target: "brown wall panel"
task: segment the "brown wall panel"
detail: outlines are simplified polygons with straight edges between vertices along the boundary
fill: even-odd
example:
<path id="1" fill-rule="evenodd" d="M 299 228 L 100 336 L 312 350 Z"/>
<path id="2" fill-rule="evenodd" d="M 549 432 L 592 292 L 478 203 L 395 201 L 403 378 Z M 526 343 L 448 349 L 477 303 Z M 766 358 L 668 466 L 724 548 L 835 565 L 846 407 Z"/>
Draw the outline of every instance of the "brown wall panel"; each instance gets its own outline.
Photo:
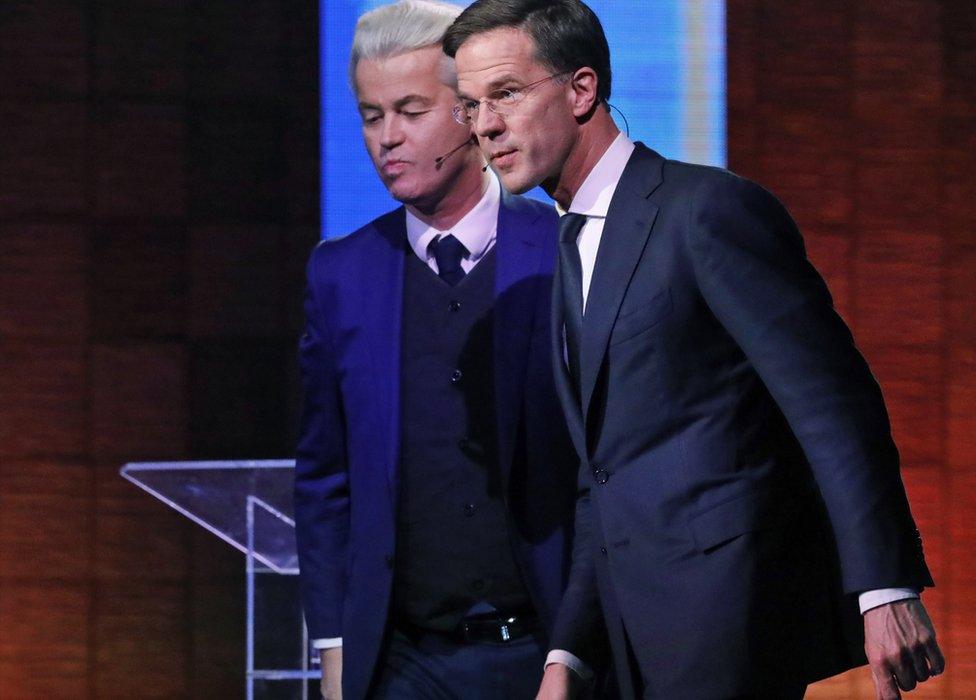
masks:
<path id="1" fill-rule="evenodd" d="M 244 696 L 244 679 L 241 660 L 245 653 L 243 620 L 240 613 L 240 602 L 244 595 L 244 579 L 240 575 L 237 580 L 218 583 L 201 583 L 193 588 L 189 622 L 192 648 L 199 651 L 191 655 L 187 696 L 197 698 L 238 698 Z M 239 569 L 243 564 L 243 555 L 238 555 L 232 563 Z"/>
<path id="2" fill-rule="evenodd" d="M 943 303 L 945 276 L 943 267 L 945 243 L 943 236 L 923 230 L 913 231 L 882 229 L 862 225 L 858 229 L 858 246 L 854 256 L 855 293 L 860 314 L 857 329 L 859 341 L 869 347 L 894 346 L 928 349 L 940 347 L 944 333 L 944 316 Z"/>
<path id="3" fill-rule="evenodd" d="M 88 448 L 87 358 L 85 345 L 79 344 L 50 344 L 24 340 L 0 339 L 0 449 L 0 459 L 19 457 L 50 456 L 76 457 L 85 454 Z"/>
<path id="4" fill-rule="evenodd" d="M 89 85 L 90 67 L 86 59 L 89 47 L 89 25 L 85 4 L 55 0 L 8 0 L 0 6 L 0 44 L 3 48 L 3 68 L 0 72 L 0 94 L 24 100 L 68 99 L 85 96 Z M 51 41 L 53 28 L 57 30 L 57 41 Z"/>
<path id="5" fill-rule="evenodd" d="M 100 459 L 112 458 L 171 459 L 184 457 L 187 439 L 185 420 L 187 405 L 186 389 L 187 361 L 185 348 L 176 343 L 142 344 L 125 345 L 98 344 L 92 347 L 91 390 L 92 452 Z"/>
<path id="6" fill-rule="evenodd" d="M 88 105 L 84 102 L 9 102 L 0 100 L 0 176 L 0 218 L 7 222 L 13 217 L 34 217 L 32 221 L 41 222 L 57 216 L 74 217 L 72 221 L 83 221 L 88 201 L 88 173 L 86 169 L 88 148 Z"/>
<path id="7" fill-rule="evenodd" d="M 300 322 L 302 264 L 318 236 L 317 3 L 162 0 L 14 0 L 0 3 L 0 698 L 46 697 L 239 697 L 243 688 L 243 556 L 118 475 L 121 464 L 137 460 L 287 456 L 292 452 L 296 395 L 295 349 Z"/>
<path id="8" fill-rule="evenodd" d="M 173 698 L 188 697 L 188 666 L 191 653 L 186 600 L 188 587 L 184 584 L 146 580 L 101 582 L 95 595 L 93 630 L 95 653 L 93 674 L 94 698 Z"/>
<path id="9" fill-rule="evenodd" d="M 4 311 L 0 318 L 0 337 L 82 343 L 87 339 L 89 322 L 88 305 L 88 228 L 77 225 L 22 223 L 0 224 L 0 306 Z"/>
<path id="10" fill-rule="evenodd" d="M 96 228 L 93 238 L 90 282 L 93 338 L 103 342 L 136 338 L 178 338 L 185 332 L 187 315 L 187 241 L 183 225 L 103 224 Z"/>
<path id="11" fill-rule="evenodd" d="M 729 159 L 731 167 L 770 186 L 790 208 L 805 235 L 811 259 L 820 267 L 884 391 L 904 466 L 904 478 L 938 587 L 923 596 L 949 658 L 948 673 L 909 697 L 976 698 L 975 586 L 970 573 L 976 569 L 976 496 L 971 477 L 976 459 L 976 353 L 976 316 L 976 247 L 973 235 L 976 206 L 976 5 L 945 0 L 904 0 L 858 3 L 757 0 L 728 0 Z M 815 685 L 808 698 L 874 698 L 870 677 L 861 670 Z"/>
<path id="12" fill-rule="evenodd" d="M 973 471 L 973 456 L 976 452 L 976 373 L 976 343 L 967 348 L 953 348 L 950 358 L 949 392 L 947 403 L 947 464 L 955 472 L 962 475 Z"/>
<path id="13" fill-rule="evenodd" d="M 105 462 L 96 468 L 95 507 L 96 515 L 93 558 L 94 577 L 100 587 L 104 584 L 140 581 L 147 586 L 155 582 L 183 582 L 188 578 L 190 556 L 189 543 L 191 523 L 159 501 L 149 496 L 118 476 L 118 462 Z"/>
<path id="14" fill-rule="evenodd" d="M 188 138 L 187 167 L 189 182 L 188 202 L 190 218 L 200 222 L 276 223 L 280 218 L 287 198 L 283 179 L 286 171 L 281 144 L 284 113 L 284 106 L 277 101 L 242 101 L 236 102 L 203 102 L 197 105 Z"/>
<path id="15" fill-rule="evenodd" d="M 186 206 L 186 174 L 184 166 L 187 114 L 181 104 L 145 104 L 105 100 L 95 110 L 94 142 L 91 155 L 96 199 L 96 216 L 103 220 L 166 220 L 182 217 Z"/>
<path id="16" fill-rule="evenodd" d="M 0 689 L 5 700 L 32 700 L 36 698 L 79 698 L 87 694 L 91 670 L 91 661 L 88 640 L 92 623 L 90 609 L 90 587 L 87 583 L 35 581 L 28 583 L 3 583 L 0 592 L 0 666 Z"/>
<path id="17" fill-rule="evenodd" d="M 56 580 L 77 583 L 91 579 L 91 546 L 94 526 L 93 473 L 89 465 L 82 462 L 23 460 L 5 460 L 0 465 L 0 597 L 6 581 L 24 587 L 37 580 Z M 0 624 L 0 636 L 6 633 Z"/>
<path id="18" fill-rule="evenodd" d="M 189 232 L 189 333 L 196 338 L 245 337 L 277 337 L 284 329 L 285 284 L 286 260 L 282 255 L 284 249 L 284 232 L 280 226 L 227 225 L 195 227 Z"/>
<path id="19" fill-rule="evenodd" d="M 93 60 L 96 79 L 95 89 L 102 94 L 153 97 L 157 99 L 179 102 L 185 93 L 186 85 L 188 2 L 184 0 L 101 0 L 95 18 L 97 39 Z"/>
<path id="20" fill-rule="evenodd" d="M 308 32 L 294 31 L 300 24 L 303 15 L 315 6 L 311 3 L 282 3 L 277 0 L 253 0 L 245 4 L 232 0 L 210 0 L 197 5 L 189 18 L 188 37 L 193 49 L 188 57 L 189 86 L 191 99 L 217 103 L 242 100 L 275 101 L 287 96 L 284 86 L 289 77 L 282 70 L 282 56 L 297 45 L 296 37 L 303 43 L 308 41 Z M 301 66 L 302 84 L 309 86 L 307 64 Z M 315 81 L 310 85 L 315 90 Z"/>

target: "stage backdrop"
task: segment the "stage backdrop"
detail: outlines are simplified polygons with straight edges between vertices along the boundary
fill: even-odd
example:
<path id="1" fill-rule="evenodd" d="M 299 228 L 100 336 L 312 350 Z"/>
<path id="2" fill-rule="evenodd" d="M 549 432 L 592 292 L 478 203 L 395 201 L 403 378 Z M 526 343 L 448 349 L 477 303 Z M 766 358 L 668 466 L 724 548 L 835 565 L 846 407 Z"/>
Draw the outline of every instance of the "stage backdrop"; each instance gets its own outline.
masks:
<path id="1" fill-rule="evenodd" d="M 623 112 L 632 138 L 643 140 L 667 157 L 725 166 L 726 154 L 725 3 L 721 0 L 661 0 L 651 3 L 641 0 L 592 0 L 589 4 L 602 20 L 612 50 L 614 75 L 611 104 L 619 110 L 613 113 L 621 128 L 625 128 Z M 327 238 L 345 235 L 392 207 L 392 201 L 375 173 L 362 142 L 359 119 L 348 77 L 348 58 L 357 16 L 389 0 L 320 0 L 322 179 L 321 183 L 322 235 Z M 537 189 L 531 194 L 549 202 L 544 192 Z"/>

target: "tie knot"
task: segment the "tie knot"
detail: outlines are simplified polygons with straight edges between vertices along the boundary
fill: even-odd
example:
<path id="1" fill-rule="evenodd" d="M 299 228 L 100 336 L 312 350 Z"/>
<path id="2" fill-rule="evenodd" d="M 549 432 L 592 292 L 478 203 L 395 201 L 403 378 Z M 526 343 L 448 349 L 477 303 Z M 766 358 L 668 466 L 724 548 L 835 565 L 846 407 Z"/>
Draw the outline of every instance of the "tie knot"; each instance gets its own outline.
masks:
<path id="1" fill-rule="evenodd" d="M 561 242 L 568 243 L 575 243 L 583 226 L 586 221 L 586 215 L 575 213 L 566 213 L 559 218 L 559 237 Z"/>
<path id="2" fill-rule="evenodd" d="M 432 242 L 431 247 L 438 269 L 438 274 L 453 285 L 464 274 L 461 265 L 461 261 L 468 253 L 466 247 L 452 235 L 445 235 Z"/>

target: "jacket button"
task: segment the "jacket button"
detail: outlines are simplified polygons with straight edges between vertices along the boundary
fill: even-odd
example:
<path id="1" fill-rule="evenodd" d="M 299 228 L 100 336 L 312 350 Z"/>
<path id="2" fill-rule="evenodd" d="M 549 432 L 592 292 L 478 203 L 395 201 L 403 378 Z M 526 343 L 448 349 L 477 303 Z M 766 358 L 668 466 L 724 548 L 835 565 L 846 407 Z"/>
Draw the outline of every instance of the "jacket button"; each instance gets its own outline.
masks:
<path id="1" fill-rule="evenodd" d="M 385 562 L 387 568 L 392 570 L 394 563 L 394 557 L 388 553 L 384 558 Z"/>
<path id="2" fill-rule="evenodd" d="M 463 375 L 462 371 L 459 369 L 455 369 L 452 373 L 450 379 L 451 383 L 456 384 L 462 379 Z"/>
<path id="3" fill-rule="evenodd" d="M 449 305 L 449 310 L 452 312 L 458 312 L 461 307 L 461 303 L 456 300 L 452 300 Z"/>
<path id="4" fill-rule="evenodd" d="M 593 475 L 594 479 L 597 483 L 602 485 L 607 483 L 610 475 L 608 471 L 602 468 L 598 468 L 593 471 Z"/>
<path id="5" fill-rule="evenodd" d="M 600 548 L 601 555 L 607 555 L 607 551 L 606 547 L 602 546 Z"/>
<path id="6" fill-rule="evenodd" d="M 476 510 L 476 505 L 473 503 L 468 503 L 464 505 L 464 512 L 465 516 L 470 517 L 474 517 Z"/>

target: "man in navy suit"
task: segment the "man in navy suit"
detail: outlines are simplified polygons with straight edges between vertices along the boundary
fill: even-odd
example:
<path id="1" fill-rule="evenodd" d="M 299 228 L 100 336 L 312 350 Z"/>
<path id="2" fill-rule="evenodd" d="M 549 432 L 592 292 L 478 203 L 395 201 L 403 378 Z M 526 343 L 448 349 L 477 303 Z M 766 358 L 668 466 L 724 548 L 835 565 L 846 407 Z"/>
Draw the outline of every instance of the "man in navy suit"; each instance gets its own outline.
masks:
<path id="1" fill-rule="evenodd" d="M 402 205 L 343 238 L 320 243 L 307 265 L 306 328 L 300 348 L 305 397 L 296 462 L 295 509 L 302 595 L 310 637 L 321 655 L 325 698 L 533 698 L 542 677 L 546 654 L 587 674 L 572 634 L 552 635 L 554 621 L 568 575 L 578 461 L 568 436 L 553 382 L 549 337 L 550 291 L 557 244 L 557 217 L 551 206 L 505 193 L 485 165 L 466 125 L 456 120 L 455 73 L 439 42 L 460 8 L 424 0 L 410 0 L 369 11 L 357 23 L 350 68 L 367 150 L 385 186 Z"/>
<path id="2" fill-rule="evenodd" d="M 869 660 L 880 698 L 894 697 L 943 670 L 943 658 L 918 592 L 932 583 L 903 486 L 881 392 L 808 259 L 795 224 L 775 198 L 758 186 L 723 170 L 670 161 L 619 133 L 608 112 L 611 81 L 609 49 L 597 16 L 579 0 L 479 0 L 465 10 L 444 38 L 445 52 L 456 59 L 460 101 L 483 150 L 509 191 L 522 192 L 541 183 L 561 210 L 559 256 L 553 294 L 553 354 L 560 397 L 581 462 L 573 571 L 557 627 L 606 620 L 621 688 L 630 698 L 801 698 L 808 683 Z M 545 673 L 563 680 L 558 697 L 572 694 L 574 673 L 554 662 Z"/>

